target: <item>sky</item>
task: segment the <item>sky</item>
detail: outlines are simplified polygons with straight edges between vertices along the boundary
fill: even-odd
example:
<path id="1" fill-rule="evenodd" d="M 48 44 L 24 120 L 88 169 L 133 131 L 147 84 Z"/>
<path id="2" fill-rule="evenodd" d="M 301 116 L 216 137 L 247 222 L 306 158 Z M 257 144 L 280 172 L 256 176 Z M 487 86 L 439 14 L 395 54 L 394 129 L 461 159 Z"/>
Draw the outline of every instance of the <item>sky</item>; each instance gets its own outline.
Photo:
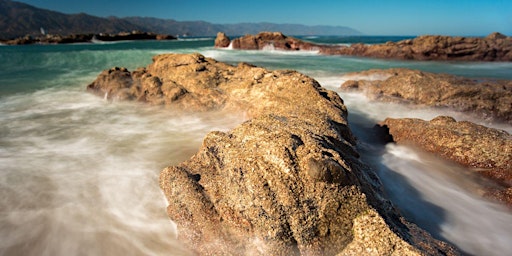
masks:
<path id="1" fill-rule="evenodd" d="M 259 0 L 255 1 L 233 0 L 159 0 L 15 0 L 41 8 L 57 11 L 69 14 L 81 12 L 101 17 L 114 16 L 120 17 L 135 16 L 162 18 L 180 21 L 195 21 L 200 20 L 218 24 L 226 24 L 246 22 L 265 22 L 293 24 L 347 26 L 357 30 L 367 35 L 421 35 L 428 34 L 462 36 L 484 36 L 494 32 L 500 32 L 512 37 L 512 0 L 367 0 L 310 0 L 306 1 L 298 0 L 291 1 L 285 0 Z"/>

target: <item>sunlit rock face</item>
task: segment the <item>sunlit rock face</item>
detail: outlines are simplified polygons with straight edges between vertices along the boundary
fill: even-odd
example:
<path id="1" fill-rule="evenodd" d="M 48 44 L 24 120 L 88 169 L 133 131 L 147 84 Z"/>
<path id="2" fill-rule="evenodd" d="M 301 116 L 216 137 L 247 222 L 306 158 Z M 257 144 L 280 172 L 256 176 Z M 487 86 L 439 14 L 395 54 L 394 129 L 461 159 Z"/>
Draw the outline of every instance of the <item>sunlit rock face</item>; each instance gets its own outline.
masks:
<path id="1" fill-rule="evenodd" d="M 343 76 L 348 80 L 341 85 L 342 90 L 357 90 L 365 92 L 368 97 L 379 100 L 401 102 L 434 107 L 447 107 L 459 111 L 466 112 L 479 118 L 512 123 L 512 80 L 473 79 L 446 74 L 439 74 L 407 69 L 396 68 L 383 70 L 378 69 L 359 72 L 349 73 Z"/>
<path id="2" fill-rule="evenodd" d="M 499 186 L 495 187 L 489 187 L 486 195 L 512 206 L 512 136 L 504 131 L 486 127 L 465 121 L 457 121 L 451 117 L 441 116 L 428 121 L 409 118 L 397 119 L 388 118 L 380 124 L 387 127 L 394 140 L 399 143 L 412 143 L 430 152 L 443 156 L 444 158 L 452 160 L 462 165 L 472 168 L 479 173 L 497 182 Z"/>
<path id="3" fill-rule="evenodd" d="M 291 50 L 295 51 L 302 50 L 309 51 L 320 50 L 322 46 L 312 43 L 300 40 L 296 38 L 285 35 L 279 32 L 262 32 L 255 35 L 247 35 L 231 40 L 223 33 L 218 33 L 215 42 L 215 47 L 220 48 L 224 48 L 230 46 L 234 49 L 253 50 L 271 49 L 280 50 Z"/>
<path id="4" fill-rule="evenodd" d="M 329 55 L 345 55 L 393 59 L 428 60 L 447 60 L 470 61 L 512 61 L 512 38 L 496 32 L 484 38 L 470 37 L 456 37 L 432 35 L 425 35 L 412 39 L 404 40 L 397 42 L 388 42 L 384 44 L 366 44 L 358 43 L 347 46 L 341 46 L 320 44 L 316 44 L 286 36 L 279 32 L 262 32 L 256 35 L 247 35 L 231 40 L 233 49 L 258 50 L 270 45 L 276 49 L 283 50 L 317 50 L 319 53 Z M 230 43 L 217 43 L 217 41 L 221 42 L 226 42 L 226 38 L 224 33 L 219 33 L 215 44 L 216 47 L 227 47 Z"/>
<path id="5" fill-rule="evenodd" d="M 271 71 L 245 64 L 233 66 L 196 54 L 168 54 L 154 57 L 154 62 L 146 68 L 131 72 L 121 68 L 106 70 L 87 88 L 103 97 L 144 101 L 186 111 L 223 111 L 227 113 L 244 112 L 248 120 L 228 132 L 213 131 L 207 135 L 197 153 L 181 164 L 168 167 L 161 172 L 160 185 L 168 201 L 167 213 L 177 225 L 180 239 L 194 252 L 204 255 L 350 255 L 385 255 L 458 254 L 451 246 L 433 239 L 430 235 L 404 220 L 383 196 L 380 182 L 373 172 L 359 160 L 359 155 L 355 148 L 356 141 L 347 125 L 347 110 L 338 94 L 323 88 L 313 79 L 294 71 Z"/>

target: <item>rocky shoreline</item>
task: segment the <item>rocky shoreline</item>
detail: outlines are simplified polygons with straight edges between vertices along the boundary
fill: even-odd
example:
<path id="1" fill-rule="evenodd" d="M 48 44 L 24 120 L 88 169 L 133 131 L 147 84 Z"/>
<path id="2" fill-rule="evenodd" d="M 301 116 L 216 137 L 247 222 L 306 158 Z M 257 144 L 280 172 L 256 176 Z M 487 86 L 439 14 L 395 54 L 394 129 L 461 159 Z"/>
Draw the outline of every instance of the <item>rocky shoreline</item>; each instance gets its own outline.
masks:
<path id="1" fill-rule="evenodd" d="M 230 46 L 234 49 L 255 50 L 260 50 L 266 47 L 281 50 L 290 50 L 317 51 L 321 54 L 330 55 L 342 55 L 392 59 L 415 60 L 438 60 L 469 61 L 512 61 L 512 38 L 496 32 L 491 34 L 484 38 L 472 37 L 456 37 L 427 35 L 397 42 L 388 42 L 384 44 L 369 45 L 360 43 L 349 46 L 344 46 L 317 44 L 297 39 L 297 38 L 286 36 L 279 32 L 263 32 L 256 35 L 246 35 L 242 37 L 231 40 L 224 33 L 219 32 L 215 41 L 215 47 L 222 48 Z"/>
<path id="2" fill-rule="evenodd" d="M 346 81 L 341 85 L 340 90 L 354 90 L 364 92 L 370 99 L 385 101 L 405 103 L 423 106 L 443 108 L 448 108 L 467 113 L 481 119 L 512 124 L 512 81 L 508 80 L 488 79 L 473 79 L 447 74 L 439 74 L 402 68 L 395 68 L 391 69 L 375 69 L 359 72 L 347 73 L 343 77 Z"/>
<path id="3" fill-rule="evenodd" d="M 425 231 L 406 221 L 385 197 L 382 186 L 374 171 L 360 159 L 356 140 L 348 125 L 346 108 L 338 94 L 322 87 L 314 80 L 295 71 L 285 70 L 271 71 L 245 63 L 234 66 L 197 54 L 166 54 L 155 56 L 149 66 L 132 71 L 118 67 L 103 71 L 87 90 L 109 100 L 131 100 L 187 112 L 212 111 L 244 113 L 248 120 L 228 132 L 210 132 L 197 153 L 188 160 L 178 165 L 165 168 L 161 173 L 160 184 L 169 204 L 167 211 L 171 219 L 176 222 L 180 231 L 179 239 L 197 254 L 250 255 L 359 255 L 371 252 L 375 254 L 439 255 L 459 255 L 458 250 L 446 243 L 433 238 Z M 442 116 L 429 121 L 408 118 L 396 119 L 387 118 L 376 126 L 388 142 L 411 144 L 464 166 L 491 181 L 482 195 L 512 208 L 512 137 L 509 133 L 449 117 Z M 512 124 L 512 82 L 507 80 L 473 79 L 406 69 L 389 69 L 357 72 L 344 75 L 347 80 L 339 89 L 364 91 L 370 98 L 433 107 L 447 108 L 472 114 L 478 118 Z M 253 49 L 263 49 L 271 43 L 272 49 L 325 51 L 312 44 L 276 33 L 260 33 L 257 38 L 249 36 L 232 40 L 220 32 L 214 46 Z"/>
<path id="4" fill-rule="evenodd" d="M 130 32 L 125 32 L 114 34 L 84 34 L 58 35 L 48 34 L 35 37 L 28 36 L 7 40 L 0 41 L 0 43 L 8 45 L 16 45 L 39 44 L 59 44 L 82 43 L 89 43 L 98 41 L 111 42 L 115 41 L 136 40 L 176 40 L 177 38 L 173 36 L 169 35 L 158 34 L 147 32 L 134 31 Z"/>
<path id="5" fill-rule="evenodd" d="M 198 254 L 237 255 L 241 254 L 262 255 L 359 255 L 363 253 L 413 255 L 458 255 L 457 250 L 445 243 L 432 238 L 428 233 L 405 220 L 384 196 L 380 182 L 373 171 L 359 160 L 355 139 L 348 126 L 346 108 L 338 94 L 323 88 L 314 80 L 297 72 L 284 70 L 272 71 L 242 63 L 235 67 L 197 54 L 167 54 L 154 57 L 152 65 L 131 72 L 123 68 L 112 68 L 101 73 L 96 80 L 87 87 L 89 91 L 109 99 L 122 99 L 146 102 L 189 111 L 244 111 L 249 119 L 229 132 L 212 132 L 207 135 L 199 151 L 186 162 L 163 169 L 159 183 L 168 201 L 168 214 L 178 225 L 180 239 Z"/>
<path id="6" fill-rule="evenodd" d="M 479 175 L 493 181 L 493 183 L 488 185 L 483 192 L 483 196 L 490 198 L 508 206 L 512 208 L 512 136 L 504 131 L 490 128 L 465 121 L 456 121 L 453 117 L 440 116 L 428 121 L 419 119 L 407 118 L 396 119 L 388 118 L 378 124 L 390 133 L 392 141 L 401 144 L 412 144 L 430 152 L 469 168 Z"/>
<path id="7" fill-rule="evenodd" d="M 445 108 L 463 112 L 482 120 L 512 124 L 512 81 L 508 80 L 484 79 L 472 79 L 446 74 L 438 74 L 401 68 L 383 70 L 377 69 L 345 74 L 343 78 L 347 80 L 339 87 L 343 91 L 357 91 L 364 92 L 366 96 L 374 100 L 396 102 L 430 107 Z M 479 175 L 493 181 L 492 185 L 487 187 L 483 194 L 492 199 L 512 207 L 512 136 L 507 132 L 482 126 L 469 122 L 457 122 L 451 117 L 439 117 L 429 121 L 408 118 L 398 119 L 385 119 L 379 124 L 385 127 L 395 142 L 405 144 L 412 144 L 430 152 L 469 168 Z"/>

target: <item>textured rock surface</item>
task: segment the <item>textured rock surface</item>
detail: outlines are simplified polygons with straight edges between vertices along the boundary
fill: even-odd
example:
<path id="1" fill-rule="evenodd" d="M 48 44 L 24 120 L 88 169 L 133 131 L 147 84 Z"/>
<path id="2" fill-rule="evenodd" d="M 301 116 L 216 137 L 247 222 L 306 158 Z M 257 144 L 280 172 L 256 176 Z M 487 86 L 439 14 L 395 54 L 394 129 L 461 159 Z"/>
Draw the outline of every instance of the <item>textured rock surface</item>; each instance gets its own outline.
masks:
<path id="1" fill-rule="evenodd" d="M 228 47 L 230 44 L 230 39 L 226 34 L 222 32 L 218 32 L 214 44 L 215 47 L 222 48 Z"/>
<path id="2" fill-rule="evenodd" d="M 104 71 L 87 89 L 107 98 L 140 100 L 156 104 L 164 104 L 181 109 L 199 111 L 218 110 L 245 111 L 249 119 L 229 132 L 211 132 L 205 138 L 199 151 L 187 161 L 163 170 L 160 177 L 160 185 L 169 203 L 167 210 L 170 217 L 177 223 L 180 239 L 199 255 L 327 255 L 393 254 L 400 255 L 443 254 L 453 255 L 458 254 L 452 247 L 431 237 L 423 231 L 402 219 L 387 200 L 382 197 L 381 186 L 375 174 L 359 161 L 354 145 L 355 141 L 347 125 L 345 107 L 337 93 L 322 88 L 315 80 L 294 71 L 270 71 L 245 64 L 231 66 L 197 54 L 185 55 L 168 54 L 155 57 L 153 63 L 146 68 L 131 72 L 119 67 Z"/>
<path id="3" fill-rule="evenodd" d="M 446 158 L 473 169 L 483 175 L 497 182 L 503 188 L 493 189 L 488 192 L 488 195 L 505 203 L 512 206 L 512 136 L 506 132 L 486 127 L 469 122 L 463 121 L 456 122 L 453 118 L 442 116 L 429 121 L 417 119 L 394 119 L 388 118 L 380 124 L 389 127 L 389 132 L 393 137 L 394 141 L 401 143 L 412 143 L 419 146 L 427 151 L 440 155 Z"/>
<path id="4" fill-rule="evenodd" d="M 481 118 L 507 122 L 512 124 L 512 81 L 508 80 L 482 80 L 472 79 L 445 74 L 438 74 L 406 69 L 389 69 L 385 70 L 371 70 L 348 74 L 344 77 L 349 80 L 342 84 L 341 88 L 347 90 L 360 90 L 365 92 L 370 98 L 389 101 L 397 101 L 430 106 L 435 107 L 448 107 L 460 111 L 471 113 Z"/>
<path id="5" fill-rule="evenodd" d="M 246 35 L 242 37 L 231 40 L 231 45 L 234 49 L 253 50 L 271 49 L 286 50 L 305 50 L 309 51 L 316 50 L 320 50 L 321 46 L 311 43 L 303 41 L 293 37 L 286 36 L 279 32 L 262 32 L 256 35 Z M 230 45 L 229 41 L 226 41 L 227 36 L 223 33 L 218 33 L 215 43 L 215 47 L 226 47 Z M 322 47 L 328 47 L 327 45 Z"/>
<path id="6" fill-rule="evenodd" d="M 369 45 L 360 43 L 349 46 L 338 46 L 310 43 L 294 38 L 285 36 L 278 32 L 263 32 L 257 35 L 247 35 L 233 40 L 233 48 L 238 49 L 261 49 L 268 45 L 273 45 L 276 49 L 287 50 L 318 50 L 321 54 L 334 55 L 348 55 L 380 58 L 422 60 L 450 60 L 473 61 L 512 61 L 512 38 L 499 33 L 493 33 L 484 38 L 466 37 L 435 36 L 431 35 L 420 36 L 416 38 L 397 42 L 389 42 L 382 44 Z"/>

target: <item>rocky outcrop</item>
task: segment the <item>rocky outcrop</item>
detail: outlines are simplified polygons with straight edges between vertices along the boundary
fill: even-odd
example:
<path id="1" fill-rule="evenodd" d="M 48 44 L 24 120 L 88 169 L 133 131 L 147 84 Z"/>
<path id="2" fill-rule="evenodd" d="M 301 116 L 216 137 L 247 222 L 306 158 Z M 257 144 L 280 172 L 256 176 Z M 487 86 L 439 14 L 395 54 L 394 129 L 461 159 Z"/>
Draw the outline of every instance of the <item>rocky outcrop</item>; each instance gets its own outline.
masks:
<path id="1" fill-rule="evenodd" d="M 294 71 L 270 71 L 242 63 L 235 67 L 197 54 L 184 55 L 168 54 L 153 57 L 154 62 L 147 67 L 131 72 L 120 67 L 104 71 L 87 89 L 109 99 L 132 99 L 192 111 L 224 110 L 230 113 L 244 111 L 250 119 L 228 132 L 211 132 L 205 138 L 198 152 L 188 160 L 176 166 L 171 166 L 161 171 L 160 184 L 169 204 L 166 212 L 177 224 L 180 239 L 196 253 L 203 255 L 345 255 L 387 255 L 458 254 L 452 247 L 435 239 L 414 225 L 405 221 L 382 195 L 380 182 L 373 172 L 359 160 L 354 138 L 346 122 L 347 110 L 337 93 L 324 89 L 313 79 Z"/>
<path id="2" fill-rule="evenodd" d="M 319 46 L 312 43 L 306 42 L 293 37 L 286 36 L 279 32 L 262 32 L 256 35 L 246 35 L 242 37 L 233 39 L 234 40 L 229 41 L 229 38 L 223 33 L 219 33 L 215 41 L 215 47 L 220 48 L 230 46 L 230 42 L 233 49 L 254 50 L 270 49 L 283 50 L 291 50 L 296 51 L 300 50 L 309 51 L 315 51 L 320 49 Z"/>
<path id="3" fill-rule="evenodd" d="M 343 77 L 348 80 L 341 85 L 342 90 L 357 90 L 364 91 L 370 98 L 387 101 L 396 101 L 435 107 L 445 107 L 472 114 L 480 118 L 512 123 L 512 81 L 508 80 L 472 79 L 445 74 L 439 74 L 407 69 L 389 69 L 385 70 L 371 70 L 347 74 Z"/>
<path id="4" fill-rule="evenodd" d="M 230 39 L 226 34 L 222 32 L 218 32 L 217 36 L 215 40 L 214 45 L 217 48 L 225 48 L 229 46 L 230 44 Z"/>
<path id="5" fill-rule="evenodd" d="M 468 37 L 434 36 L 430 35 L 420 36 L 413 39 L 396 42 L 390 42 L 383 44 L 370 45 L 356 44 L 346 48 L 341 48 L 338 50 L 329 54 L 351 55 L 368 57 L 415 60 L 446 60 L 469 61 L 512 61 L 512 37 L 507 37 L 498 33 L 493 33 L 484 38 Z"/>
<path id="6" fill-rule="evenodd" d="M 499 33 L 493 33 L 484 38 L 468 37 L 435 36 L 431 35 L 420 36 L 416 38 L 397 42 L 389 42 L 382 44 L 369 45 L 360 43 L 349 46 L 339 46 L 311 43 L 294 38 L 285 36 L 277 32 L 263 32 L 257 35 L 247 35 L 233 40 L 233 48 L 238 49 L 248 49 L 253 50 L 262 48 L 271 45 L 280 50 L 318 50 L 321 54 L 332 55 L 345 55 L 393 59 L 418 60 L 448 60 L 471 61 L 512 61 L 512 38 Z M 218 47 L 227 47 L 218 45 Z"/>
<path id="7" fill-rule="evenodd" d="M 425 150 L 436 154 L 470 168 L 483 175 L 498 183 L 499 187 L 489 187 L 487 195 L 504 203 L 512 207 L 512 136 L 506 132 L 486 127 L 469 122 L 463 121 L 456 122 L 452 117 L 441 116 L 428 121 L 407 118 L 401 119 L 394 119 L 388 118 L 380 124 L 387 127 L 394 140 L 398 143 L 412 143 L 419 146 Z"/>

